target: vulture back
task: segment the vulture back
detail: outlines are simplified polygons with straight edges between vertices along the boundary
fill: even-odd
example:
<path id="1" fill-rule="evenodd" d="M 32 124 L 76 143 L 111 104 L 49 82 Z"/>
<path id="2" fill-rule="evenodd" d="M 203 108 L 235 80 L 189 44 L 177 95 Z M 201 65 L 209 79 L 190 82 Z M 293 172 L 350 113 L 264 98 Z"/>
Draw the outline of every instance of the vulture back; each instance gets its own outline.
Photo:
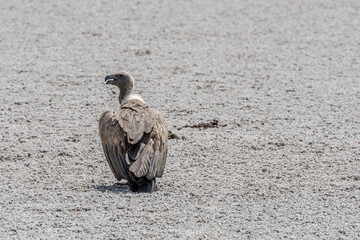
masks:
<path id="1" fill-rule="evenodd" d="M 166 161 L 168 144 L 168 133 L 164 117 L 159 113 L 145 105 L 142 101 L 133 99 L 125 102 L 120 109 L 112 112 L 106 112 L 101 115 L 99 122 L 100 135 L 105 155 L 112 171 L 117 179 L 126 179 L 139 184 L 144 178 L 151 180 L 157 177 L 161 177 L 163 173 Z"/>

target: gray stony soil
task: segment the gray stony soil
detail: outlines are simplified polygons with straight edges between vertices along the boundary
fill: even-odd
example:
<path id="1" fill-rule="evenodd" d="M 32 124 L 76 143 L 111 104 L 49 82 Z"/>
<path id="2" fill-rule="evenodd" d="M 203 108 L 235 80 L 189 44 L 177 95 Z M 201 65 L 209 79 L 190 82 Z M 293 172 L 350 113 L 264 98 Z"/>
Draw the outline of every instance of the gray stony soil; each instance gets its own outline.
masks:
<path id="1" fill-rule="evenodd" d="M 281 1 L 253 0 L 239 1 L 55 1 L 14 0 L 0 2 L 0 134 L 0 238 L 7 239 L 252 239 L 360 239 L 360 4 L 359 0 L 339 1 Z M 133 194 L 123 182 L 117 185 L 103 154 L 98 133 L 98 118 L 103 111 L 118 108 L 116 89 L 103 85 L 104 76 L 121 69 L 129 71 L 135 78 L 136 92 L 142 95 L 148 105 L 162 112 L 166 117 L 169 129 L 183 139 L 171 140 L 165 174 L 158 182 L 159 190 L 152 194 Z M 217 128 L 181 127 L 210 122 L 215 119 L 220 122 Z"/>

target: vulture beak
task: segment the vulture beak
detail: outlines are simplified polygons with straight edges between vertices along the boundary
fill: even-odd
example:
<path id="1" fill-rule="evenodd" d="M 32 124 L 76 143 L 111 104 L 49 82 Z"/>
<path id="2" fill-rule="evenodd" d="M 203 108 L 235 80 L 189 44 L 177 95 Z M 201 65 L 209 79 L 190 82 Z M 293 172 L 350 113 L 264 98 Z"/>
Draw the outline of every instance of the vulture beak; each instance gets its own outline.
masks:
<path id="1" fill-rule="evenodd" d="M 114 83 L 114 75 L 112 74 L 108 75 L 105 77 L 105 84 L 110 84 Z"/>

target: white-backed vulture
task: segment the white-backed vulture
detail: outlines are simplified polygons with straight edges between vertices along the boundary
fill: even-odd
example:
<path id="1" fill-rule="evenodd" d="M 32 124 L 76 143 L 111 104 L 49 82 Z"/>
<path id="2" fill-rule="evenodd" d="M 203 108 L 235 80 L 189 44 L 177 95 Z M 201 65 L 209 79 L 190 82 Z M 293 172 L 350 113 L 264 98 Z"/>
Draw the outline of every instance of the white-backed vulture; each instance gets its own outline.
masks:
<path id="1" fill-rule="evenodd" d="M 99 130 L 102 144 L 106 159 L 113 173 L 117 180 L 127 179 L 131 190 L 135 192 L 153 192 L 156 188 L 156 177 L 162 177 L 166 161 L 168 146 L 168 132 L 165 120 L 163 115 L 145 105 L 140 96 L 132 94 L 134 83 L 132 76 L 124 70 L 120 72 L 106 76 L 105 80 L 105 84 L 111 84 L 117 86 L 120 90 L 119 99 L 120 105 L 120 109 L 104 112 L 101 116 L 99 122 Z"/>

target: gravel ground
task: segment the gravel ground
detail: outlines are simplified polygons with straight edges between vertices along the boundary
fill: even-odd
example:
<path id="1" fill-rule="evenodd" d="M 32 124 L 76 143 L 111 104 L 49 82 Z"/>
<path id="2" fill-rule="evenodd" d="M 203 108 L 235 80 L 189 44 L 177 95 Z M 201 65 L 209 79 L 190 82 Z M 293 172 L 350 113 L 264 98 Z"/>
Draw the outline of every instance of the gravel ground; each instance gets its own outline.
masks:
<path id="1" fill-rule="evenodd" d="M 360 239 L 360 1 L 266 1 L 150 1 L 51 1 L 15 0 L 0 2 L 0 82 L 0 128 L 1 134 L 0 157 L 0 238 L 14 239 L 247 239 Z M 158 179 L 159 190 L 152 194 L 133 194 L 124 183 L 117 184 L 104 158 L 98 134 L 98 118 L 103 111 L 118 108 L 116 89 L 102 85 L 105 75 L 122 69 L 129 71 L 135 78 L 136 92 L 142 95 L 148 105 L 162 112 L 166 117 L 170 130 L 183 139 L 170 140 L 168 159 L 163 178 Z M 207 123 L 218 119 L 218 127 L 204 128 L 192 125 Z"/>

